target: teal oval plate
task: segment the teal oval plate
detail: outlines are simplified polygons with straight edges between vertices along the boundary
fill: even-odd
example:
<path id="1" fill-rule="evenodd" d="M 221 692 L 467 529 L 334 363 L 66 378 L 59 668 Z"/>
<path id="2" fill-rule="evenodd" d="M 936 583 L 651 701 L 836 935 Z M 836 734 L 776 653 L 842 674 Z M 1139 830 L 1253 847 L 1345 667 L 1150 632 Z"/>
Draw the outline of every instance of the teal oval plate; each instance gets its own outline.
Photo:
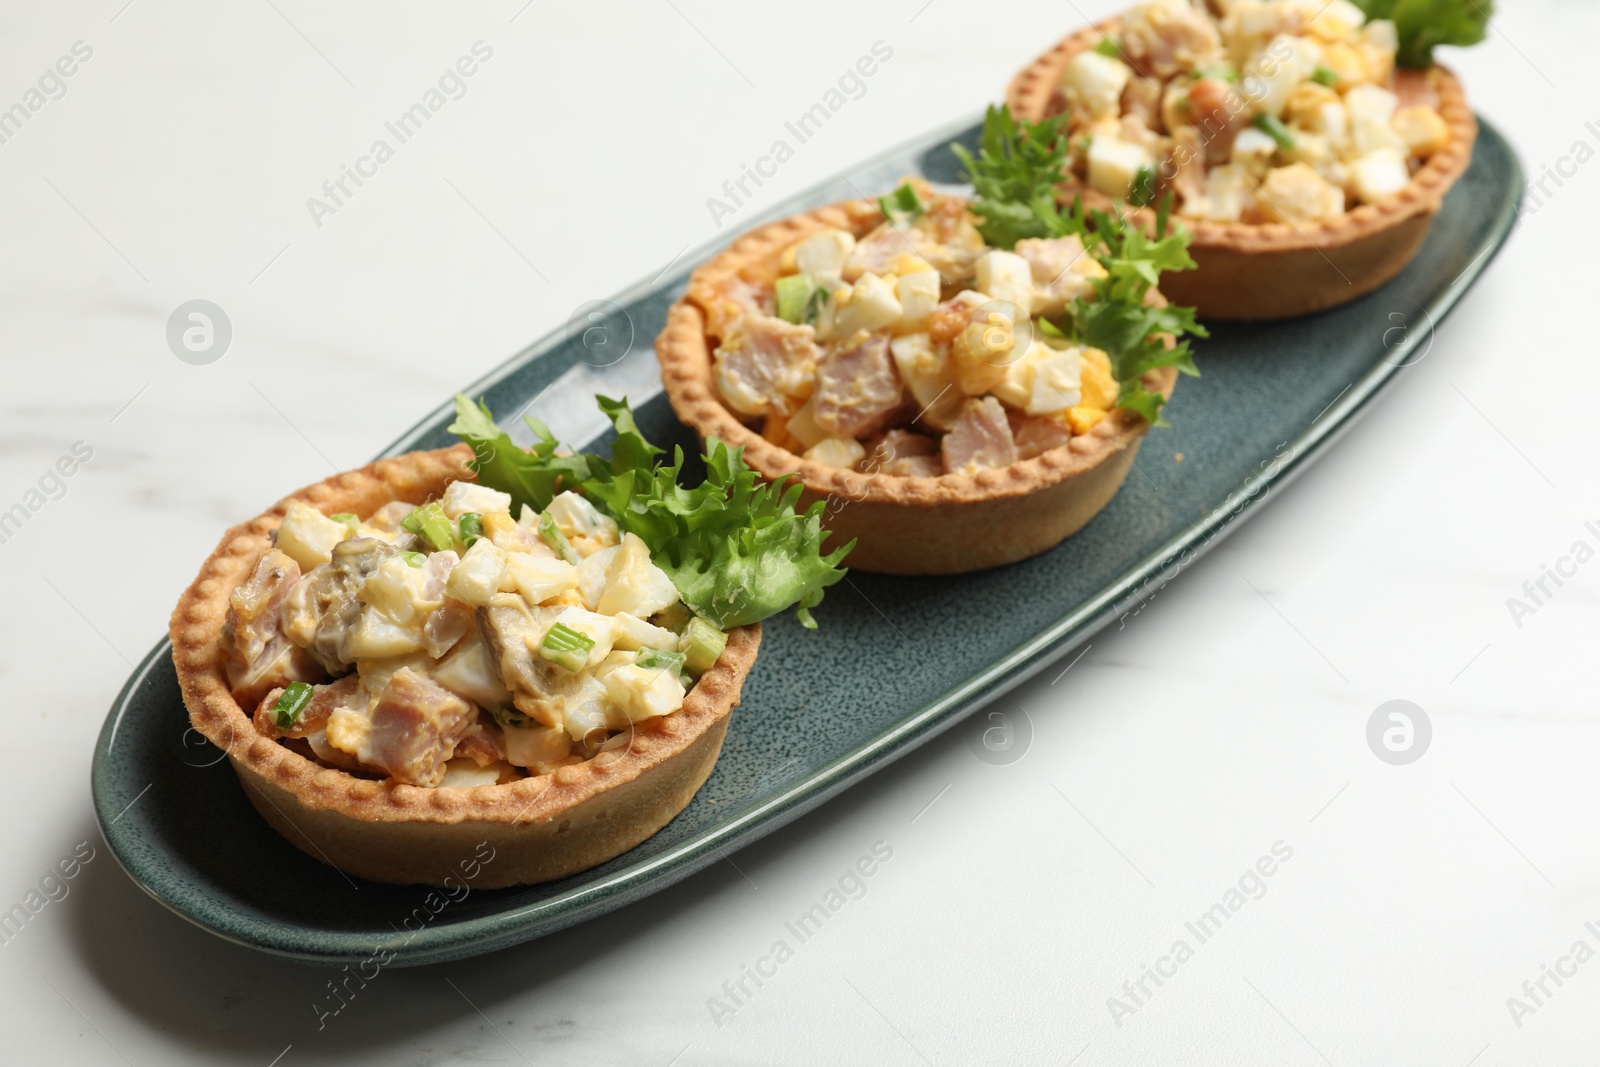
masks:
<path id="1" fill-rule="evenodd" d="M 1154 593 L 1320 455 L 1431 342 L 1432 330 L 1473 283 L 1513 227 L 1522 188 L 1521 167 L 1504 139 L 1484 122 L 1470 168 L 1449 194 L 1420 256 L 1386 287 L 1346 307 L 1283 323 L 1218 325 L 1196 353 L 1204 377 L 1182 381 L 1167 411 L 1173 428 L 1153 431 L 1135 470 L 1109 507 L 1081 532 L 1045 555 L 994 571 L 935 580 L 853 574 L 829 591 L 814 634 L 785 617 L 771 622 L 715 771 L 687 809 L 648 841 L 595 869 L 548 885 L 472 893 L 421 923 L 407 922 L 430 892 L 352 880 L 295 850 L 258 818 L 222 753 L 190 729 L 165 641 L 143 660 L 118 696 L 99 737 L 91 773 L 97 817 L 112 852 L 134 881 L 173 911 L 223 938 L 280 956 L 335 965 L 388 957 L 401 966 L 443 961 L 498 950 L 598 916 L 659 891 L 800 816 L 1006 693 Z M 723 246 L 726 238 L 670 265 L 661 277 L 576 313 L 567 327 L 531 346 L 467 391 L 484 396 L 503 425 L 529 410 L 576 446 L 603 439 L 606 429 L 590 398 L 597 391 L 631 396 L 645 431 L 660 443 L 694 444 L 661 395 L 651 343 L 692 268 Z M 949 142 L 975 143 L 979 125 L 970 121 L 903 146 L 770 212 L 748 226 L 837 200 L 885 192 L 906 173 L 953 185 L 961 179 Z M 449 444 L 450 405 L 443 404 L 384 453 Z M 1330 263 L 1330 285 L 1343 284 Z"/>

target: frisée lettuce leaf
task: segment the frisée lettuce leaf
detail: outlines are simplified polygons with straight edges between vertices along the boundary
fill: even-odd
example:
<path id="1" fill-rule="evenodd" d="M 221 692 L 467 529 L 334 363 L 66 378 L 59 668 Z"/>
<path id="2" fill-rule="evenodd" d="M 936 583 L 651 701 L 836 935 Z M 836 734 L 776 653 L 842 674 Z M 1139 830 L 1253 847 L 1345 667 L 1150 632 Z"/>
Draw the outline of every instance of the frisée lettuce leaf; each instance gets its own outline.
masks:
<path id="1" fill-rule="evenodd" d="M 1062 116 L 1035 123 L 1015 120 L 1005 105 L 988 108 L 976 158 L 959 144 L 951 147 L 967 169 L 975 190 L 971 208 L 981 219 L 978 229 L 988 245 L 1011 250 L 1019 239 L 1076 236 L 1105 273 L 1095 280 L 1093 297 L 1077 299 L 1060 322 L 1039 320 L 1045 333 L 1106 351 L 1120 388 L 1117 405 L 1136 412 L 1157 427 L 1169 425 L 1160 414 L 1165 398 L 1144 388 L 1141 378 L 1147 371 L 1171 366 L 1188 376 L 1199 375 L 1186 335 L 1208 337 L 1191 307 L 1154 306 L 1151 294 L 1164 272 L 1192 269 L 1197 265 L 1188 254 L 1189 232 L 1169 225 L 1170 193 L 1157 209 L 1153 236 L 1129 222 L 1120 210 L 1086 212 L 1078 198 L 1065 209 L 1058 202 L 1058 189 L 1066 180 L 1067 139 Z"/>
<path id="2" fill-rule="evenodd" d="M 574 490 L 613 518 L 621 531 L 639 536 L 651 550 L 652 561 L 670 577 L 687 607 L 723 629 L 760 621 L 792 607 L 803 626 L 816 628 L 811 610 L 846 572 L 840 565 L 854 543 L 823 552 L 822 501 L 803 512 L 797 510 L 801 485 L 763 482 L 742 458 L 742 451 L 711 437 L 704 455 L 707 477 L 693 488 L 679 483 L 686 456 L 676 447 L 670 464 L 662 461 L 663 451 L 643 436 L 625 399 L 595 398 L 617 432 L 610 456 L 561 453 L 547 427 L 529 418 L 536 440 L 530 449 L 519 448 L 493 420 L 485 404 L 457 395 L 457 417 L 449 429 L 474 449 L 472 465 L 480 483 L 511 495 L 514 502 L 542 511 L 560 491 Z"/>
<path id="3" fill-rule="evenodd" d="M 1119 215 L 1090 212 L 1092 229 L 1083 242 L 1107 273 L 1094 281 L 1095 297 L 1075 299 L 1071 314 L 1071 334 L 1076 341 L 1106 351 L 1120 387 L 1117 405 L 1135 411 L 1158 428 L 1170 425 L 1160 412 L 1166 398 L 1143 387 L 1142 376 L 1151 370 L 1172 366 L 1187 376 L 1199 376 L 1188 336 L 1207 337 L 1209 332 L 1196 321 L 1194 308 L 1151 303 L 1150 294 L 1164 271 L 1189 269 L 1196 266 L 1187 253 L 1188 235 L 1181 231 L 1168 232 L 1166 202 L 1158 212 L 1154 238 Z M 1074 203 L 1073 214 L 1082 215 L 1081 205 Z"/>

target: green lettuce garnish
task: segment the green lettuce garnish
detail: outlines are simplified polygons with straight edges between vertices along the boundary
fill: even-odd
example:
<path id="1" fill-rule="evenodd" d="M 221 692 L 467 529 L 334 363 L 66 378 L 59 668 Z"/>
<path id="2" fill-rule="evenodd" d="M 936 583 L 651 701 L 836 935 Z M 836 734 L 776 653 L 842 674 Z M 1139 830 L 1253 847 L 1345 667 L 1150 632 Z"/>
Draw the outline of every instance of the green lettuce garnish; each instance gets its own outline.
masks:
<path id="1" fill-rule="evenodd" d="M 1493 0 L 1354 0 L 1369 19 L 1389 19 L 1395 23 L 1399 45 L 1395 61 L 1400 65 L 1413 68 L 1426 68 L 1432 64 L 1432 50 L 1439 45 L 1468 46 L 1479 43 L 1484 39 L 1487 25 L 1493 13 Z"/>
<path id="2" fill-rule="evenodd" d="M 1190 377 L 1199 377 L 1188 336 L 1209 337 L 1208 331 L 1196 321 L 1194 307 L 1152 306 L 1145 301 L 1164 271 L 1191 269 L 1196 265 L 1186 252 L 1190 236 L 1183 230 L 1168 231 L 1169 197 L 1158 210 L 1154 238 L 1121 216 L 1096 211 L 1089 214 L 1093 245 L 1087 237 L 1084 243 L 1108 275 L 1095 281 L 1095 298 L 1075 300 L 1071 313 L 1072 339 L 1106 351 L 1120 388 L 1117 405 L 1135 411 L 1157 427 L 1170 425 L 1160 412 L 1166 398 L 1143 388 L 1142 377 L 1148 371 L 1169 366 Z M 1169 334 L 1176 342 L 1169 350 L 1162 337 Z M 1081 203 L 1074 202 L 1073 215 L 1082 215 Z"/>
<path id="3" fill-rule="evenodd" d="M 1019 239 L 1059 237 L 1074 232 L 1057 206 L 1056 187 L 1063 182 L 1067 149 L 1066 114 L 1032 124 L 1014 120 L 1006 105 L 988 107 L 976 159 L 963 145 L 951 144 L 952 151 L 967 169 L 975 191 L 970 207 L 982 220 L 977 227 L 987 246 L 1011 251 Z"/>
<path id="4" fill-rule="evenodd" d="M 472 446 L 475 454 L 473 465 L 481 483 L 511 494 L 515 504 L 527 503 L 541 513 L 558 492 L 576 487 L 590 476 L 589 457 L 582 454 L 558 455 L 558 444 L 547 425 L 531 416 L 525 416 L 524 421 L 535 434 L 536 442 L 526 450 L 513 443 L 494 421 L 486 405 L 474 405 L 458 393 L 456 400 L 456 419 L 447 429 Z"/>
<path id="5" fill-rule="evenodd" d="M 1147 307 L 1146 300 L 1164 272 L 1191 269 L 1197 266 L 1187 252 L 1191 234 L 1180 227 L 1169 227 L 1170 194 L 1159 204 L 1153 236 L 1133 225 L 1119 212 L 1085 212 L 1079 199 L 1063 210 L 1058 201 L 1057 188 L 1066 181 L 1065 166 L 1068 144 L 1062 116 L 1035 123 L 1017 122 L 1004 105 L 988 109 L 976 159 L 959 144 L 951 148 L 966 167 L 975 190 L 971 208 L 982 220 L 977 228 L 988 245 L 1011 250 L 1020 239 L 1076 236 L 1107 274 L 1096 281 L 1094 299 L 1077 299 L 1060 324 L 1039 319 L 1040 332 L 1106 351 L 1120 388 L 1117 403 L 1160 427 L 1169 425 L 1159 412 L 1166 399 L 1143 388 L 1142 374 L 1168 365 L 1189 376 L 1199 376 L 1187 336 L 1208 337 L 1191 307 Z M 1168 333 L 1177 341 L 1170 351 L 1160 337 Z"/>
<path id="6" fill-rule="evenodd" d="M 803 488 L 798 483 L 763 483 L 742 459 L 742 452 L 712 437 L 707 444 L 705 481 L 691 488 L 678 483 L 685 458 L 682 448 L 675 448 L 671 464 L 661 462 L 662 450 L 643 436 L 626 401 L 597 396 L 597 403 L 613 424 L 617 435 L 609 459 L 592 454 L 558 454 L 555 439 L 543 422 L 526 418 L 537 439 L 532 449 L 523 450 L 495 423 L 486 406 L 457 395 L 455 420 L 449 429 L 472 447 L 479 483 L 512 495 L 514 507 L 524 504 L 542 512 L 559 491 L 576 491 L 613 518 L 622 531 L 636 534 L 649 546 L 653 562 L 669 575 L 689 609 L 724 629 L 760 621 L 793 606 L 801 624 L 815 629 L 811 610 L 846 572 L 840 564 L 854 543 L 823 553 L 822 501 L 801 513 L 795 509 Z"/>

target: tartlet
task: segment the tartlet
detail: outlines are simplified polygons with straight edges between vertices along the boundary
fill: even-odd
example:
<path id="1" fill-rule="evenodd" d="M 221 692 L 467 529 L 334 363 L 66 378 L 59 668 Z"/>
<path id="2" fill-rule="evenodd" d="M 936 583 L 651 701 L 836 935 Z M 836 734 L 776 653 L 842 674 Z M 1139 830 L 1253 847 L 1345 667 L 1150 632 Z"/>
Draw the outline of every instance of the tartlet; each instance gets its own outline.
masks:
<path id="1" fill-rule="evenodd" d="M 1291 221 L 1255 222 L 1181 218 L 1193 236 L 1189 251 L 1198 269 L 1172 277 L 1162 288 L 1173 302 L 1195 306 L 1202 319 L 1261 320 L 1291 317 L 1339 306 L 1369 293 L 1394 277 L 1418 252 L 1449 189 L 1469 165 L 1477 127 L 1458 78 L 1446 68 L 1435 63 L 1423 69 L 1397 68 L 1388 87 L 1405 104 L 1427 104 L 1443 119 L 1444 137 L 1399 190 L 1330 217 Z M 1068 110 L 1061 82 L 1070 60 L 1117 36 L 1124 20 L 1114 18 L 1071 34 L 1016 75 L 1006 91 L 1007 105 L 1020 120 L 1038 121 Z M 1064 199 L 1080 196 L 1089 206 L 1109 208 L 1113 198 L 1076 179 L 1062 188 Z M 1156 213 L 1147 207 L 1127 210 L 1136 224 L 1149 228 Z"/>
<path id="2" fill-rule="evenodd" d="M 326 765 L 259 733 L 251 715 L 232 694 L 224 629 L 232 593 L 245 582 L 293 504 L 306 504 L 325 515 L 369 515 L 392 501 L 421 502 L 438 497 L 452 481 L 472 481 L 471 449 L 461 446 L 383 460 L 302 489 L 259 516 L 228 531 L 172 612 L 170 632 L 180 687 L 194 727 L 227 754 L 249 799 L 267 821 L 300 850 L 348 874 L 391 883 L 443 884 L 473 862 L 475 886 L 489 888 L 550 881 L 602 863 L 648 838 L 682 810 L 710 774 L 760 642 L 760 623 L 731 628 L 723 652 L 688 691 L 680 710 L 633 725 L 628 745 L 602 751 L 587 760 L 500 784 L 433 788 L 365 777 Z"/>
<path id="3" fill-rule="evenodd" d="M 809 234 L 832 227 L 862 237 L 886 221 L 880 203 L 853 199 L 754 229 L 693 273 L 685 296 L 674 304 L 656 344 L 665 390 L 678 417 L 702 435 L 741 449 L 748 464 L 768 479 L 790 478 L 803 487 L 802 503 L 824 505 L 824 523 L 839 542 L 855 540 L 850 566 L 866 571 L 896 574 L 946 574 L 973 571 L 1015 562 L 1048 550 L 1084 526 L 1109 503 L 1125 479 L 1150 422 L 1132 411 L 1116 406 L 1089 430 L 1044 453 L 1002 467 L 918 477 L 837 468 L 806 458 L 769 440 L 742 420 L 720 399 L 712 368 L 716 341 L 707 318 L 731 278 L 770 285 L 779 273 L 783 253 Z M 1143 388 L 1166 399 L 1175 387 L 1177 371 L 1167 366 L 1143 375 Z"/>

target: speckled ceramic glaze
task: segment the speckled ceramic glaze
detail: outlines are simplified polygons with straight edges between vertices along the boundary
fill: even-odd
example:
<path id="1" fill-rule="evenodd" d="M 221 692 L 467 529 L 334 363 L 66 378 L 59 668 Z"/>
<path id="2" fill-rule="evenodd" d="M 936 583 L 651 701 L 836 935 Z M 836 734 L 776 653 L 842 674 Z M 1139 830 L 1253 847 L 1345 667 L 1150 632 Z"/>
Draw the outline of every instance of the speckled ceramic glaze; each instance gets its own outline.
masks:
<path id="1" fill-rule="evenodd" d="M 1091 525 L 1052 551 L 1007 568 L 935 580 L 852 575 L 829 591 L 814 634 L 785 617 L 772 621 L 715 771 L 688 808 L 653 838 L 604 865 L 559 883 L 476 893 L 439 908 L 426 889 L 353 882 L 293 849 L 254 812 L 222 753 L 189 728 L 165 641 L 140 665 L 116 701 L 100 736 L 92 769 L 96 811 L 112 851 L 136 882 L 174 911 L 222 937 L 285 957 L 339 964 L 392 956 L 396 964 L 420 964 L 474 955 L 537 937 L 639 900 L 782 825 L 952 725 L 1090 637 L 1197 557 L 1309 462 L 1408 364 L 1426 355 L 1434 327 L 1477 277 L 1511 229 L 1522 184 L 1521 170 L 1505 141 L 1485 123 L 1470 168 L 1448 197 L 1422 253 L 1395 281 L 1354 303 L 1313 317 L 1269 324 L 1220 326 L 1196 350 L 1203 377 L 1185 384 L 1167 410 L 1174 427 L 1152 431 L 1123 490 Z M 672 266 L 671 274 L 576 312 L 569 327 L 541 341 L 472 388 L 504 423 L 531 409 L 576 445 L 600 437 L 590 393 L 629 394 L 645 431 L 660 443 L 694 444 L 661 397 L 650 343 L 691 270 L 726 242 L 721 240 Z M 956 183 L 960 171 L 945 145 L 954 139 L 975 143 L 976 124 L 941 131 L 739 225 L 750 226 L 847 197 L 889 189 L 905 173 Z M 450 444 L 445 404 L 385 454 Z"/>

